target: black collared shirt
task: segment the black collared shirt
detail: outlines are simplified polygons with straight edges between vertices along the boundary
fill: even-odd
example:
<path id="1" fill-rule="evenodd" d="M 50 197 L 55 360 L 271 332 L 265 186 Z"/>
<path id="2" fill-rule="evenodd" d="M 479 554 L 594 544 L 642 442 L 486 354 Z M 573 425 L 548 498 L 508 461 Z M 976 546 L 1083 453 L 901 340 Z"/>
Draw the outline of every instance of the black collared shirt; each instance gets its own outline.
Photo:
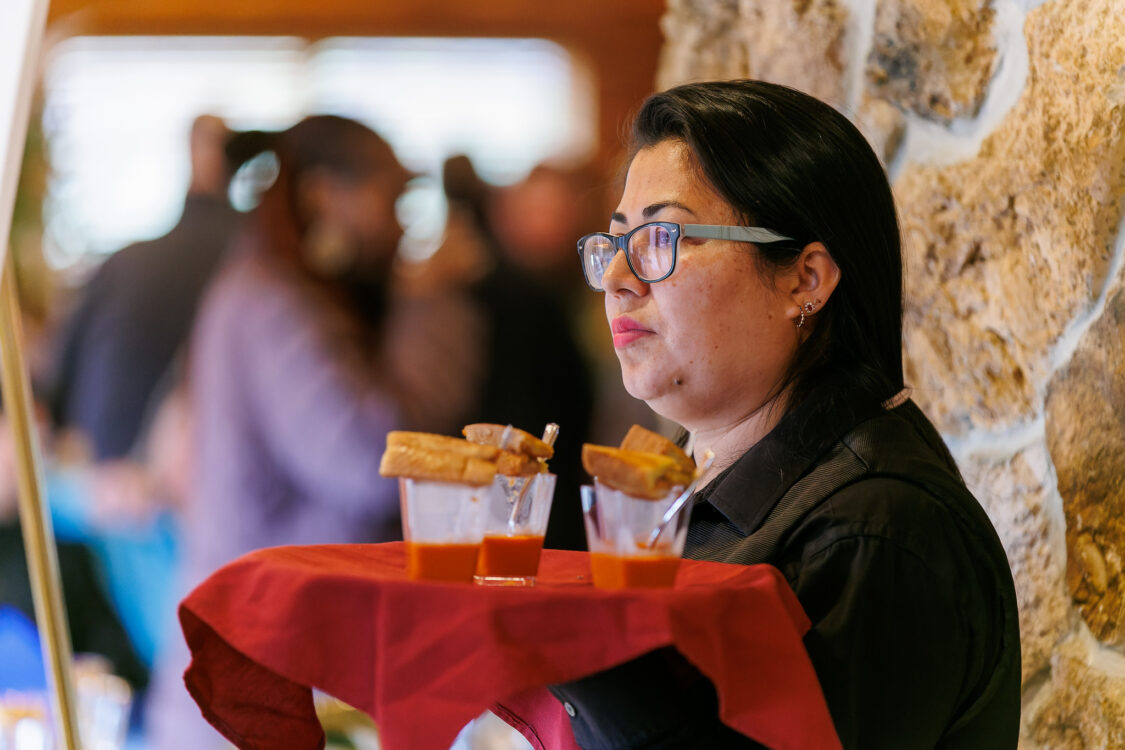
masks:
<path id="1" fill-rule="evenodd" d="M 813 624 L 805 642 L 844 748 L 942 748 L 1003 750 L 1017 746 L 1020 703 L 1019 635 L 1014 589 L 1006 557 L 987 516 L 966 489 L 938 434 L 910 401 L 894 410 L 856 409 L 844 398 L 795 409 L 769 434 L 697 495 L 685 556 L 727 562 L 773 564 L 785 575 Z M 673 650 L 665 649 L 593 677 L 552 690 L 569 704 L 576 738 L 586 748 L 758 747 L 718 723 L 713 687 Z"/>

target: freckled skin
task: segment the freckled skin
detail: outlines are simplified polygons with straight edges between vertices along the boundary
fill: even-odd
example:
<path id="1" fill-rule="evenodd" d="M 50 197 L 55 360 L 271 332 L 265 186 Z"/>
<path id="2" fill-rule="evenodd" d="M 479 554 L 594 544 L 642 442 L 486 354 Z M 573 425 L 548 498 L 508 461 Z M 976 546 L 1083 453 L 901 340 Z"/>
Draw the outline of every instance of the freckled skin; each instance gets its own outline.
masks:
<path id="1" fill-rule="evenodd" d="M 620 315 L 630 317 L 651 332 L 616 349 L 626 389 L 663 415 L 693 430 L 713 428 L 733 423 L 756 411 L 772 397 L 798 345 L 798 333 L 785 308 L 792 307 L 791 294 L 759 274 L 752 244 L 712 240 L 685 239 L 680 242 L 675 271 L 667 280 L 648 285 L 633 277 L 621 252 L 613 260 L 604 276 L 606 314 L 610 322 Z M 649 221 L 739 225 L 735 211 L 698 177 L 685 144 L 668 140 L 638 152 L 630 167 L 624 191 L 616 212 L 625 220 L 612 222 L 609 230 L 618 235 Z M 654 213 L 644 215 L 645 208 L 669 203 Z"/>

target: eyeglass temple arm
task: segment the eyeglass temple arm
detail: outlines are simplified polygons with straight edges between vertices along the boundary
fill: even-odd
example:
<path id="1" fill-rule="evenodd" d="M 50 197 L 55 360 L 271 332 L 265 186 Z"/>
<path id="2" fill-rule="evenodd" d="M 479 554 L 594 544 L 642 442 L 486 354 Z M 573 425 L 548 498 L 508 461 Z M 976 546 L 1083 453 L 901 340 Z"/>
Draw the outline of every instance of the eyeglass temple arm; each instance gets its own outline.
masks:
<path id="1" fill-rule="evenodd" d="M 768 229 L 755 227 L 715 225 L 683 224 L 683 236 L 710 239 L 756 243 L 764 243 L 784 241 L 793 241 L 793 238 L 785 236 Z"/>

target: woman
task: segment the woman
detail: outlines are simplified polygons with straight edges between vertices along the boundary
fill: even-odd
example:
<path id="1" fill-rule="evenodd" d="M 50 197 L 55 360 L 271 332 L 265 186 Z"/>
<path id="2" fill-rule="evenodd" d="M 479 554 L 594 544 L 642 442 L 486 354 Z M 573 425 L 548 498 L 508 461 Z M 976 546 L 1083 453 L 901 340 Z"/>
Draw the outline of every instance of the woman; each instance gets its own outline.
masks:
<path id="1" fill-rule="evenodd" d="M 688 430 L 697 460 L 707 448 L 717 457 L 697 495 L 685 556 L 713 561 L 774 564 L 786 577 L 813 623 L 805 642 L 844 748 L 1015 748 L 1018 733 L 1020 673 L 1017 615 L 1010 569 L 992 526 L 965 486 L 941 439 L 904 390 L 901 352 L 902 282 L 900 241 L 892 195 L 881 166 L 856 128 L 827 105 L 779 85 L 742 81 L 685 85 L 650 97 L 636 119 L 627 181 L 608 233 L 588 235 L 578 243 L 588 284 L 605 293 L 606 311 L 627 390 Z M 585 747 L 750 747 L 754 744 L 719 723 L 712 685 L 669 648 L 552 692 L 565 704 L 577 742 Z"/>
<path id="2" fill-rule="evenodd" d="M 410 177 L 385 141 L 359 122 L 335 116 L 314 116 L 280 134 L 275 147 L 281 169 L 204 303 L 192 343 L 190 388 L 195 421 L 198 483 L 187 515 L 201 532 L 187 547 L 189 571 L 202 576 L 246 551 L 267 545 L 387 540 L 399 535 L 397 485 L 377 474 L 386 431 L 407 424 L 456 429 L 458 412 L 471 405 L 471 377 L 459 379 L 445 368 L 461 364 L 448 338 L 437 337 L 429 324 L 434 317 L 459 340 L 474 341 L 461 315 L 444 314 L 438 298 L 410 309 L 427 315 L 410 319 L 413 346 L 403 347 L 403 300 L 392 295 L 392 265 L 401 233 L 394 208 Z M 403 369 L 419 352 L 449 354 L 415 371 Z"/>
<path id="3" fill-rule="evenodd" d="M 434 296 L 406 299 L 392 291 L 392 265 L 402 232 L 394 208 L 410 177 L 383 138 L 356 121 L 334 116 L 313 116 L 280 133 L 272 145 L 280 170 L 204 301 L 192 339 L 189 385 L 194 435 L 194 483 L 185 512 L 184 563 L 187 589 L 197 584 L 218 567 L 251 550 L 272 545 L 387 541 L 401 537 L 397 484 L 377 473 L 387 431 L 405 426 L 445 432 L 459 429 L 477 394 L 479 323 L 470 304 L 453 290 L 414 281 Z M 164 707 L 179 704 L 209 738 L 219 736 L 203 724 L 181 684 L 187 657 L 181 636 L 162 676 L 154 721 L 157 748 L 208 746 Z"/>

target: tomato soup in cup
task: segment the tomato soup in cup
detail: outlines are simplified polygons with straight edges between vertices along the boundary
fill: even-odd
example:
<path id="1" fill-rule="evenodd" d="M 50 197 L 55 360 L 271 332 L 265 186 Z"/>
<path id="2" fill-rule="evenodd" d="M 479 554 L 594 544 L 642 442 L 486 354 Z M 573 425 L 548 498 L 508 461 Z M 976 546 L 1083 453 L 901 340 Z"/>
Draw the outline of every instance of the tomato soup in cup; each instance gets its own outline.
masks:
<path id="1" fill-rule="evenodd" d="M 477 486 L 448 482 L 400 478 L 400 495 L 404 539 L 407 551 L 407 573 L 411 579 L 471 582 L 475 573 L 484 532 L 486 510 L 492 491 L 491 485 Z"/>
<path id="2" fill-rule="evenodd" d="M 685 503 L 683 508 L 661 529 L 664 514 L 684 491 L 684 487 L 675 487 L 659 499 L 639 498 L 596 482 L 593 486 L 582 486 L 582 506 L 594 586 L 608 589 L 673 587 L 678 570 L 690 518 L 690 503 Z M 661 532 L 653 539 L 654 531 L 659 528 Z"/>
<path id="3" fill-rule="evenodd" d="M 548 473 L 540 473 L 528 476 L 507 476 L 499 474 L 495 477 L 486 515 L 485 531 L 475 579 L 479 583 L 489 585 L 533 585 L 537 572 L 556 482 L 556 475 Z"/>

